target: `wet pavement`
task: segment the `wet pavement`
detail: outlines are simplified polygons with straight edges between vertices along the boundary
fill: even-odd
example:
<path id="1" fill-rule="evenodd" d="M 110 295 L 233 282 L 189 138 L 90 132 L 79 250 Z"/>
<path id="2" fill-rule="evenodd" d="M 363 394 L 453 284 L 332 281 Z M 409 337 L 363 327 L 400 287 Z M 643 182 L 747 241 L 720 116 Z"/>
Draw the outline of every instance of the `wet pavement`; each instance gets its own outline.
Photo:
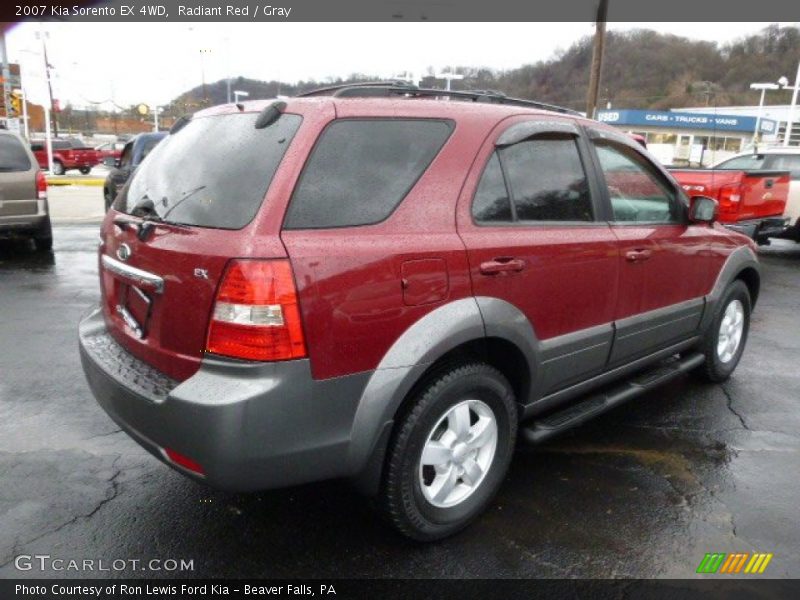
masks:
<path id="1" fill-rule="evenodd" d="M 682 378 L 546 445 L 518 450 L 508 477 L 494 505 L 475 525 L 456 537 L 434 545 L 417 545 L 396 535 L 345 482 L 330 482 L 242 496 L 215 491 L 186 479 L 157 461 L 117 429 L 93 400 L 81 372 L 76 344 L 76 321 L 99 297 L 96 275 L 96 226 L 55 227 L 55 255 L 39 256 L 24 244 L 0 243 L 0 577 L 91 576 L 90 572 L 17 571 L 14 556 L 41 554 L 67 559 L 193 559 L 195 571 L 174 575 L 212 577 L 692 577 L 705 552 L 773 552 L 765 577 L 800 577 L 800 295 L 800 245 L 772 246 L 761 253 L 764 266 L 762 290 L 744 357 L 733 378 L 720 387 Z M 125 571 L 94 574 L 105 576 L 159 576 L 167 573 Z"/>

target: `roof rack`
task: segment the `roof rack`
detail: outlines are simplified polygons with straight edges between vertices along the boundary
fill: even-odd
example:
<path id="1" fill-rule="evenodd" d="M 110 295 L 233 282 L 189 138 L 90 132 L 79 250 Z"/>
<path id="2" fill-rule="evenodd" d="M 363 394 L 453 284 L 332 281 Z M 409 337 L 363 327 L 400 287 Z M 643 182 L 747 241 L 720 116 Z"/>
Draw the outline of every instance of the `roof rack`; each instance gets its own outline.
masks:
<path id="1" fill-rule="evenodd" d="M 432 88 L 423 88 L 401 81 L 373 81 L 375 82 L 353 83 L 330 86 L 299 94 L 299 97 L 326 96 L 341 97 L 383 97 L 398 96 L 411 98 L 426 97 L 446 97 L 475 102 L 503 104 L 533 108 L 580 116 L 578 111 L 555 105 L 531 100 L 509 97 L 501 92 L 493 90 L 447 90 Z"/>

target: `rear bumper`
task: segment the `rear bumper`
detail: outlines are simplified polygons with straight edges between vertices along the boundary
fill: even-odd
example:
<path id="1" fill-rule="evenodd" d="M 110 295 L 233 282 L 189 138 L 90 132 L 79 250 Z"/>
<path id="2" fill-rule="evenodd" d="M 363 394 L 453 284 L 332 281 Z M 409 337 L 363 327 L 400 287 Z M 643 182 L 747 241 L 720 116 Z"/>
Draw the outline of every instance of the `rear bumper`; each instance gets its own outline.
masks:
<path id="1" fill-rule="evenodd" d="M 365 373 L 319 382 L 312 379 L 308 359 L 271 363 L 253 363 L 207 358 L 194 376 L 179 384 L 126 352 L 107 331 L 99 308 L 84 318 L 79 325 L 80 354 L 86 378 L 97 401 L 118 425 L 157 458 L 193 478 L 226 490 L 249 491 L 292 485 L 312 481 L 354 475 L 348 456 L 351 431 L 357 404 L 370 373 Z M 202 466 L 205 476 L 199 476 L 169 461 L 163 453 L 168 448 L 190 458 Z"/>
<path id="2" fill-rule="evenodd" d="M 18 215 L 8 216 L 0 216 L 0 237 L 13 237 L 19 235 L 30 235 L 36 233 L 47 225 L 48 215 L 48 209 L 46 200 L 39 200 L 37 206 L 37 210 L 35 214 Z"/>
<path id="3" fill-rule="evenodd" d="M 788 219 L 784 217 L 770 217 L 768 218 L 746 221 L 730 224 L 725 224 L 726 227 L 732 230 L 743 234 L 755 240 L 760 239 L 780 236 L 788 227 Z"/>

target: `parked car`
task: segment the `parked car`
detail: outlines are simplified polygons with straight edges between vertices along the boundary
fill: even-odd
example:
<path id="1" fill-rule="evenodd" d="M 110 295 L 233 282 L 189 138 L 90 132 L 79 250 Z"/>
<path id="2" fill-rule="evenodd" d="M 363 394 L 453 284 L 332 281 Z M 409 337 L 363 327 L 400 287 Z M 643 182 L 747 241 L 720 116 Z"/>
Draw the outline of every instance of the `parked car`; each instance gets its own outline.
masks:
<path id="1" fill-rule="evenodd" d="M 125 184 L 131 175 L 155 146 L 166 136 L 167 132 L 140 133 L 124 144 L 119 158 L 107 157 L 102 163 L 111 168 L 103 185 L 105 207 L 107 211 L 118 192 Z"/>
<path id="2" fill-rule="evenodd" d="M 105 163 L 105 160 L 109 158 L 115 159 L 119 159 L 126 143 L 119 141 L 117 142 L 106 142 L 95 147 L 95 149 L 98 154 L 98 159 L 101 163 Z"/>
<path id="3" fill-rule="evenodd" d="M 35 157 L 28 146 L 18 135 L 6 130 L 0 130 L 0 238 L 21 237 L 33 239 L 38 251 L 49 251 L 52 247 L 52 234 L 47 197 L 47 184 L 43 173 L 39 168 Z"/>
<path id="4" fill-rule="evenodd" d="M 754 169 L 788 171 L 790 179 L 787 203 L 783 215 L 785 227 L 777 231 L 773 228 L 760 237 L 760 241 L 766 241 L 770 238 L 781 238 L 800 242 L 800 147 L 784 147 L 762 148 L 738 155 L 713 166 L 713 170 Z"/>
<path id="5" fill-rule="evenodd" d="M 782 233 L 786 228 L 785 212 L 790 192 L 790 172 L 786 170 L 767 170 L 758 165 L 753 169 L 739 160 L 730 165 L 708 169 L 670 168 L 670 172 L 689 194 L 705 195 L 713 198 L 719 202 L 719 221 L 735 230 L 741 232 L 762 244 L 771 237 Z"/>
<path id="6" fill-rule="evenodd" d="M 402 533 L 418 540 L 436 540 L 462 529 L 487 507 L 503 481 L 518 437 L 537 444 L 689 370 L 716 383 L 730 377 L 742 354 L 759 288 L 759 269 L 753 241 L 716 223 L 716 201 L 705 197 L 688 198 L 672 177 L 631 137 L 567 110 L 485 92 L 447 92 L 388 84 L 339 86 L 285 101 L 261 101 L 210 108 L 176 124 L 118 195 L 102 226 L 99 254 L 102 303 L 79 324 L 83 368 L 96 399 L 116 423 L 157 458 L 193 479 L 227 490 L 259 490 L 337 477 L 352 478 Z"/>
<path id="7" fill-rule="evenodd" d="M 81 174 L 88 174 L 94 166 L 99 163 L 98 155 L 95 149 L 87 146 L 81 141 L 77 139 L 53 139 L 51 143 L 53 156 L 53 175 L 63 175 L 69 170 L 77 169 Z M 41 169 L 45 170 L 49 169 L 46 145 L 45 140 L 33 140 L 31 144 L 31 148 Z"/>

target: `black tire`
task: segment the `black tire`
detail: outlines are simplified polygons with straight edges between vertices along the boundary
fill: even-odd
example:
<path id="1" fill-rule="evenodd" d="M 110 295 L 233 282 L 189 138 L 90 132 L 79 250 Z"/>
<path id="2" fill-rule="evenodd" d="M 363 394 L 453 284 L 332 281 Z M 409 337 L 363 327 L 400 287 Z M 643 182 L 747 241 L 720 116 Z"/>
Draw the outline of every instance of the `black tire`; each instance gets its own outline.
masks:
<path id="1" fill-rule="evenodd" d="M 741 280 L 736 280 L 729 285 L 722 295 L 717 305 L 713 319 L 700 347 L 701 352 L 706 356 L 703 364 L 695 370 L 695 374 L 705 381 L 717 383 L 727 380 L 735 369 L 742 355 L 747 339 L 749 330 L 751 307 L 751 300 L 748 288 Z M 723 361 L 718 351 L 718 346 L 720 331 L 726 312 L 731 304 L 738 301 L 743 309 L 743 329 L 740 340 L 735 352 L 728 360 Z"/>
<path id="2" fill-rule="evenodd" d="M 499 371 L 484 363 L 474 362 L 450 367 L 438 373 L 420 389 L 409 409 L 398 421 L 388 448 L 379 501 L 382 510 L 392 525 L 404 535 L 418 541 L 433 541 L 447 537 L 463 529 L 485 509 L 497 492 L 507 472 L 515 444 L 517 431 L 517 408 L 513 391 L 508 381 Z M 467 400 L 478 400 L 490 409 L 495 421 L 497 434 L 494 454 L 482 476 L 468 496 L 453 506 L 439 508 L 427 500 L 422 489 L 422 450 L 437 425 L 451 409 Z M 475 414 L 470 413 L 470 423 Z"/>
<path id="3" fill-rule="evenodd" d="M 53 246 L 52 227 L 51 222 L 48 216 L 44 224 L 43 224 L 40 230 L 34 238 L 34 242 L 37 252 L 50 252 Z"/>
<path id="4" fill-rule="evenodd" d="M 80 173 L 86 175 L 90 173 L 91 169 L 91 167 L 83 167 L 79 168 L 79 170 Z"/>
<path id="5" fill-rule="evenodd" d="M 55 160 L 53 163 L 53 174 L 56 175 L 62 175 L 65 173 L 65 169 L 63 164 L 61 161 Z"/>
<path id="6" fill-rule="evenodd" d="M 105 207 L 107 213 L 113 202 L 112 192 L 105 186 L 103 191 Z"/>

